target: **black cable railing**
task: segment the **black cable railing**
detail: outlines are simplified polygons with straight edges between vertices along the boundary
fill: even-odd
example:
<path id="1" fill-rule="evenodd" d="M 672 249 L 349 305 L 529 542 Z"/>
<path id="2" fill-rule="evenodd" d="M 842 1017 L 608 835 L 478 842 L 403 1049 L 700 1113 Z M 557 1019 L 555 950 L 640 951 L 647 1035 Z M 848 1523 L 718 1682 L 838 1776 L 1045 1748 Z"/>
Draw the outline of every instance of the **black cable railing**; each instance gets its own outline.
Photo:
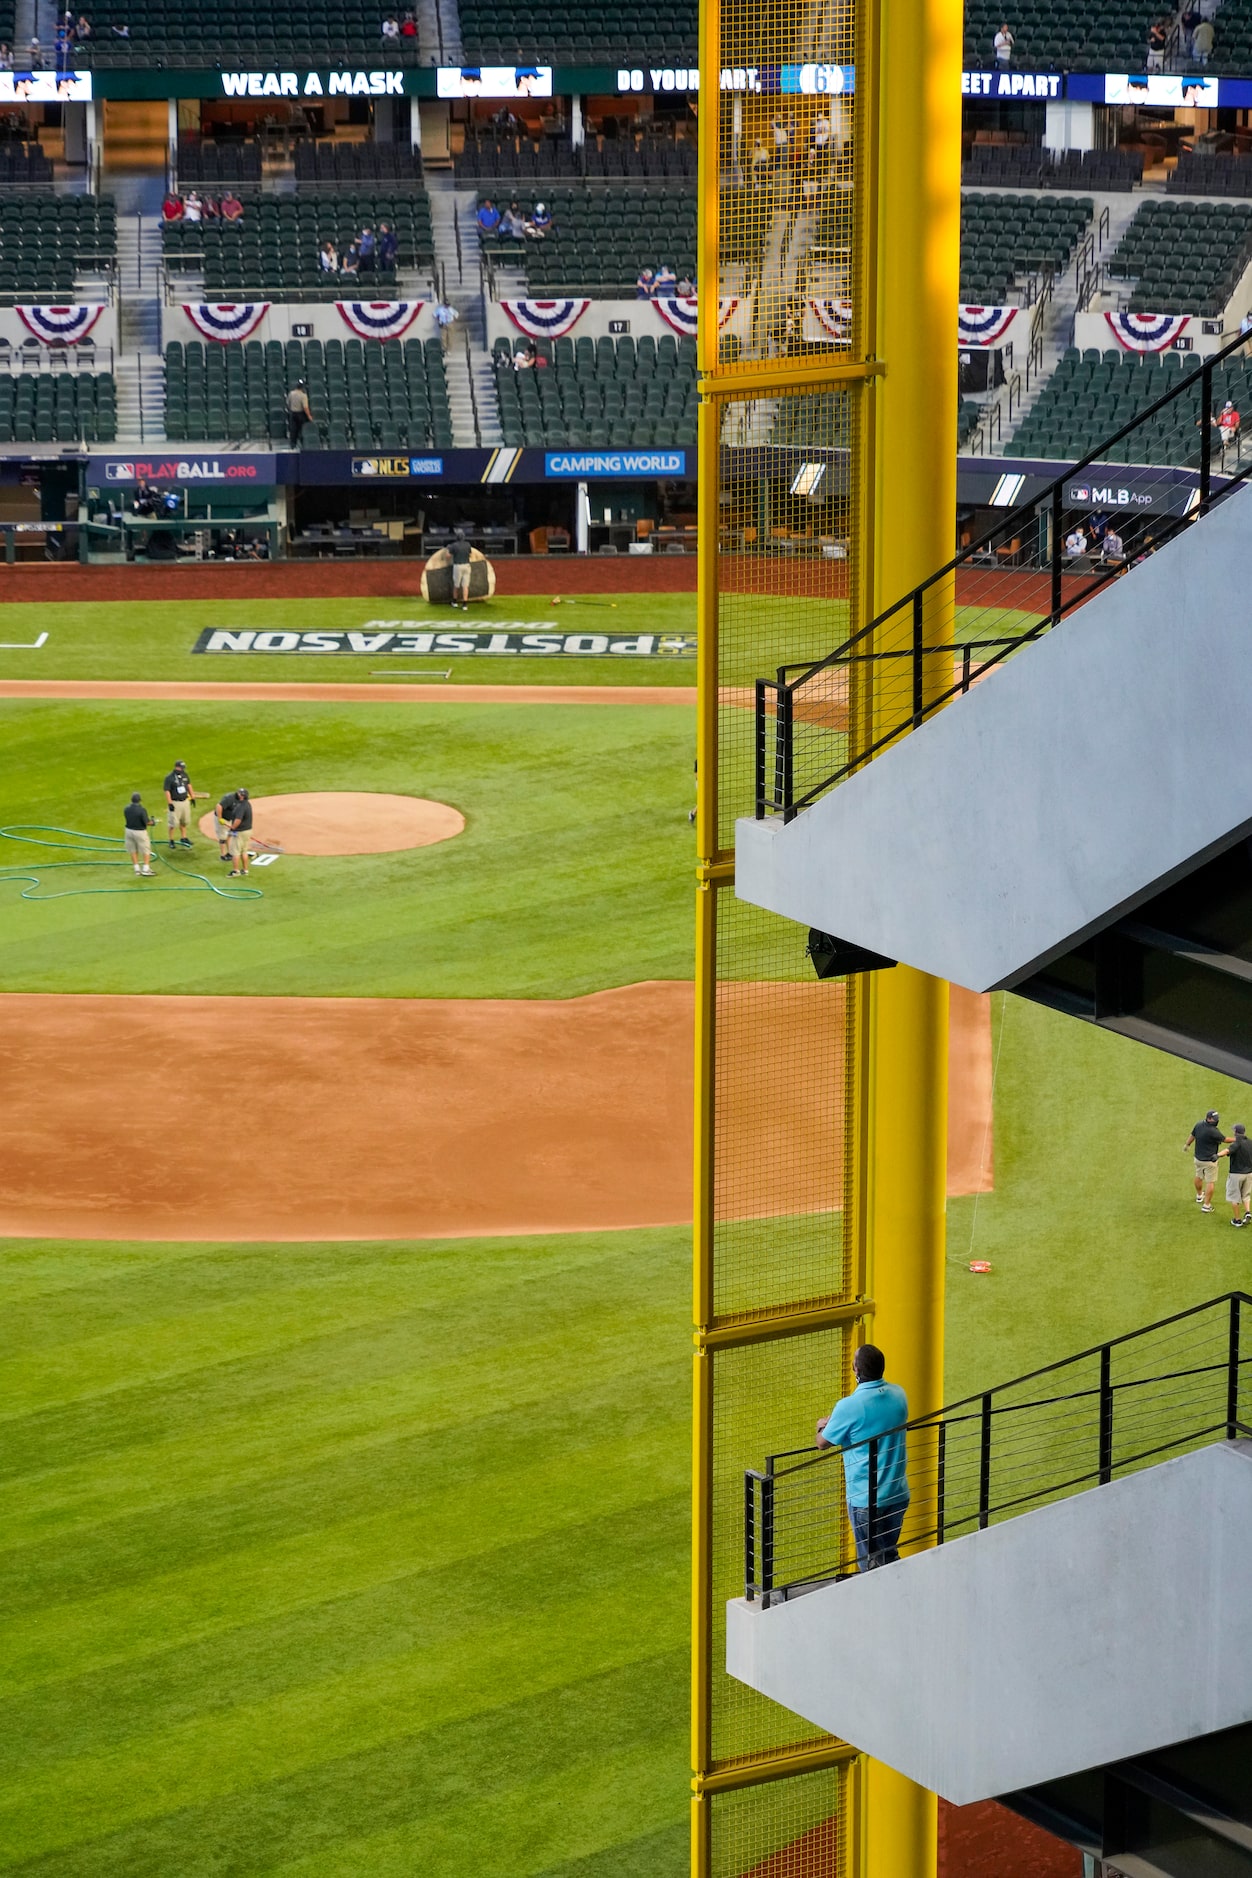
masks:
<path id="1" fill-rule="evenodd" d="M 1025 503 L 1007 509 L 990 529 L 820 660 L 783 665 L 755 685 L 755 812 L 758 820 L 777 814 L 787 821 L 942 708 L 1022 647 L 1056 627 L 1100 591 L 1210 512 L 1252 474 L 1252 444 L 1245 450 L 1240 428 L 1223 410 L 1227 363 L 1249 343 L 1243 334 L 1203 359 L 1187 354 L 1177 372 L 1138 362 L 1116 367 L 1088 360 L 1092 398 L 1115 402 L 1120 373 L 1147 372 L 1176 381 Z M 1003 486 L 1025 482 L 1006 462 Z"/>
<path id="2" fill-rule="evenodd" d="M 861 1444 L 868 1486 L 859 1548 L 848 1510 L 843 1450 L 807 1447 L 775 1454 L 744 1476 L 745 1596 L 769 1604 L 962 1536 L 1200 1446 L 1252 1435 L 1252 1407 L 1244 1374 L 1252 1365 L 1242 1320 L 1252 1295 L 1233 1292 L 921 1417 Z M 904 1440 L 910 1493 L 906 1511 L 879 1486 L 897 1477 L 882 1445 Z"/>

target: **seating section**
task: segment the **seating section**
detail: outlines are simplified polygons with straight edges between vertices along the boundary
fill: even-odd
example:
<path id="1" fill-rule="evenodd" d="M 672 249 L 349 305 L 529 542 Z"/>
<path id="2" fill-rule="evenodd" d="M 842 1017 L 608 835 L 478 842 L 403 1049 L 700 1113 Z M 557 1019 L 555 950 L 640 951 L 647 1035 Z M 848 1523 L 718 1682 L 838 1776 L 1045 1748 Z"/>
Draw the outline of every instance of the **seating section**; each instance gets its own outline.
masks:
<path id="1" fill-rule="evenodd" d="M 590 139 L 577 151 L 563 138 L 546 138 L 537 143 L 527 136 L 501 137 L 491 135 L 468 141 L 453 163 L 458 180 L 477 182 L 486 178 L 498 189 L 514 190 L 545 179 L 610 180 L 689 179 L 694 184 L 698 154 L 694 142 L 649 136 L 636 144 L 633 138 Z"/>
<path id="2" fill-rule="evenodd" d="M 531 343 L 520 338 L 512 345 L 503 337 L 494 342 L 493 359 L 504 441 L 509 446 L 581 447 L 695 445 L 697 408 L 694 339 L 665 337 L 567 338 L 536 342 L 536 350 L 551 362 L 546 368 L 514 370 L 513 358 Z"/>
<path id="3" fill-rule="evenodd" d="M 245 213 L 238 222 L 165 223 L 162 227 L 163 254 L 170 271 L 197 271 L 203 263 L 205 297 L 224 301 L 262 298 L 276 300 L 367 297 L 372 284 L 387 281 L 387 292 L 394 292 L 394 278 L 368 273 L 357 278 L 325 275 L 319 268 L 319 252 L 324 241 L 332 239 L 341 255 L 367 222 L 377 231 L 384 219 L 395 229 L 399 242 L 399 267 L 427 269 L 433 260 L 430 205 L 423 188 L 403 190 L 288 197 L 241 196 Z"/>
<path id="4" fill-rule="evenodd" d="M 822 393 L 794 399 L 782 399 L 777 406 L 771 430 L 771 442 L 779 446 L 802 449 L 847 448 L 851 446 L 851 410 L 847 393 Z"/>
<path id="5" fill-rule="evenodd" d="M 1202 439 L 1214 435 L 1202 421 L 1198 355 L 1079 351 L 1070 348 L 1008 446 L 1005 454 L 1072 461 L 1100 447 L 1101 443 L 1179 382 L 1182 375 L 1197 377 L 1193 391 L 1156 416 L 1125 443 L 1113 446 L 1101 460 L 1117 463 L 1195 465 L 1199 460 Z M 1244 412 L 1252 405 L 1252 365 L 1237 360 L 1215 370 L 1212 395 L 1214 411 L 1231 395 Z"/>
<path id="6" fill-rule="evenodd" d="M 53 181 L 53 167 L 51 161 L 37 142 L 0 142 L 0 188 L 12 185 L 37 185 L 50 186 Z"/>
<path id="7" fill-rule="evenodd" d="M 1229 154 L 1203 154 L 1196 152 L 1186 152 L 1180 155 L 1176 168 L 1169 177 L 1166 186 L 1168 193 L 1174 195 L 1252 198 L 1252 157 Z"/>
<path id="8" fill-rule="evenodd" d="M 421 154 L 408 144 L 346 143 L 327 140 L 302 140 L 295 145 L 294 165 L 297 184 L 318 186 L 369 187 L 378 182 L 420 179 L 422 174 Z"/>
<path id="9" fill-rule="evenodd" d="M 1001 0 L 969 0 L 965 10 L 965 70 L 989 70 L 995 66 L 993 41 L 1006 16 L 1014 37 L 1013 66 L 1024 71 L 1085 71 L 1142 72 L 1145 66 L 1149 25 L 1161 15 L 1162 7 L 1139 0 L 1108 0 L 1093 6 L 1078 0 L 1024 0 L 1006 12 Z"/>
<path id="10" fill-rule="evenodd" d="M 984 408 L 977 400 L 960 399 L 958 408 L 957 445 L 959 450 L 971 438 L 978 426 Z"/>
<path id="11" fill-rule="evenodd" d="M 1003 304 L 1012 293 L 1016 277 L 1063 269 L 1094 211 L 1091 198 L 975 194 L 962 197 L 960 301 L 969 304 Z"/>
<path id="12" fill-rule="evenodd" d="M 0 444 L 23 443 L 112 443 L 116 436 L 116 389 L 112 373 L 64 372 L 0 374 Z"/>
<path id="13" fill-rule="evenodd" d="M 166 436 L 172 441 L 246 440 L 284 444 L 287 436 L 287 392 L 303 376 L 315 422 L 303 434 L 302 448 L 399 451 L 452 446 L 453 438 L 442 346 L 439 339 L 381 342 L 352 339 L 322 342 L 170 343 L 165 352 Z"/>
<path id="14" fill-rule="evenodd" d="M 634 297 L 638 275 L 644 266 L 668 263 L 678 277 L 694 276 L 696 264 L 696 200 L 693 190 L 669 189 L 586 187 L 516 193 L 522 211 L 527 214 L 536 200 L 545 200 L 553 219 L 552 230 L 542 241 L 485 235 L 481 241 L 482 252 L 491 260 L 524 270 L 529 291 L 539 298 L 574 293 L 605 297 Z M 514 191 L 482 187 L 479 201 L 490 197 L 500 206 L 507 205 Z"/>
<path id="15" fill-rule="evenodd" d="M 1134 282 L 1129 303 L 1130 311 L 1189 314 L 1212 318 L 1222 313 L 1252 256 L 1252 206 L 1172 202 L 1157 198 L 1144 202 L 1106 266 L 1110 278 Z"/>
<path id="16" fill-rule="evenodd" d="M 1052 152 L 1038 145 L 974 143 L 965 154 L 961 181 L 968 187 L 1002 189 L 1019 188 L 1068 189 L 1108 192 L 1129 192 L 1142 180 L 1143 154 L 1139 149 L 1124 149 Z"/>
<path id="17" fill-rule="evenodd" d="M 639 64 L 641 47 L 653 61 L 670 65 L 695 65 L 697 61 L 697 7 L 688 0 L 678 6 L 661 4 L 661 0 L 644 0 L 626 15 L 612 0 L 550 0 L 541 8 L 519 8 L 514 0 L 460 0 L 459 12 L 466 59 L 484 63 L 513 64 L 526 60 L 565 65 Z"/>
<path id="18" fill-rule="evenodd" d="M 72 297 L 78 275 L 101 272 L 116 259 L 116 210 L 112 199 L 85 195 L 58 196 L 47 193 L 14 193 L 0 195 L 0 300 L 8 302 Z"/>
<path id="19" fill-rule="evenodd" d="M 246 141 L 221 143 L 212 141 L 179 143 L 177 153 L 177 175 L 180 188 L 196 187 L 220 190 L 228 185 L 236 188 L 260 185 L 262 170 L 260 143 L 254 139 Z"/>
<path id="20" fill-rule="evenodd" d="M 376 0 L 312 0 L 306 5 L 250 6 L 239 0 L 202 0 L 194 7 L 181 6 L 178 0 L 94 0 L 89 12 L 93 38 L 80 52 L 78 63 L 97 67 L 162 65 L 175 68 L 238 67 L 363 64 L 414 65 L 425 60 L 419 37 L 391 39 L 383 44 L 380 25 L 390 9 Z M 398 22 L 411 10 L 412 0 L 394 9 Z M 126 25 L 129 36 L 119 39 L 112 29 Z"/>

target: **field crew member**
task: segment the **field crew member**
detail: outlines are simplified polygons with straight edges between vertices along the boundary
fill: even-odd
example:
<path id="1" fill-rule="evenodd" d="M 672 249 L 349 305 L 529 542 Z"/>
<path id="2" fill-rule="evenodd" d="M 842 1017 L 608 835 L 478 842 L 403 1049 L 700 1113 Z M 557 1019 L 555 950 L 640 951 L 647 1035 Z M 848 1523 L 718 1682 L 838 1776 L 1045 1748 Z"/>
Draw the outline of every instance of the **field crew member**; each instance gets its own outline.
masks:
<path id="1" fill-rule="evenodd" d="M 471 575 L 471 547 L 463 529 L 457 528 L 450 549 L 452 568 L 452 608 L 462 610 L 468 610 Z"/>
<path id="2" fill-rule="evenodd" d="M 143 804 L 139 792 L 134 792 L 129 803 L 124 808 L 125 850 L 131 857 L 135 874 L 150 877 L 153 872 L 150 864 L 151 854 L 151 843 L 148 830 L 155 820 Z"/>
<path id="3" fill-rule="evenodd" d="M 231 831 L 227 841 L 232 864 L 230 878 L 246 877 L 249 870 L 248 848 L 252 827 L 252 806 L 247 788 L 240 788 L 236 793 L 230 824 Z"/>
<path id="4" fill-rule="evenodd" d="M 197 798 L 186 769 L 185 761 L 179 759 L 164 780 L 164 789 L 167 806 L 167 827 L 169 847 L 174 850 L 176 830 L 181 830 L 179 845 L 188 850 L 194 846 L 189 836 L 191 806 Z"/>
<path id="5" fill-rule="evenodd" d="M 1217 1111 L 1211 1110 L 1206 1113 L 1204 1120 L 1196 1123 L 1183 1149 L 1194 1149 L 1194 1181 L 1196 1204 L 1201 1205 L 1203 1211 L 1211 1213 L 1213 1192 L 1216 1181 L 1218 1157 L 1225 1140 Z"/>
<path id="6" fill-rule="evenodd" d="M 1252 1215 L 1252 1143 L 1243 1124 L 1235 1124 L 1233 1137 L 1219 1151 L 1219 1157 L 1228 1156 L 1228 1173 L 1226 1185 L 1226 1200 L 1233 1208 L 1231 1224 L 1236 1227 L 1245 1226 Z"/>
<path id="7" fill-rule="evenodd" d="M 215 806 L 215 831 L 219 843 L 220 857 L 223 862 L 229 859 L 228 842 L 232 820 L 237 802 L 238 791 L 230 791 L 225 794 Z"/>

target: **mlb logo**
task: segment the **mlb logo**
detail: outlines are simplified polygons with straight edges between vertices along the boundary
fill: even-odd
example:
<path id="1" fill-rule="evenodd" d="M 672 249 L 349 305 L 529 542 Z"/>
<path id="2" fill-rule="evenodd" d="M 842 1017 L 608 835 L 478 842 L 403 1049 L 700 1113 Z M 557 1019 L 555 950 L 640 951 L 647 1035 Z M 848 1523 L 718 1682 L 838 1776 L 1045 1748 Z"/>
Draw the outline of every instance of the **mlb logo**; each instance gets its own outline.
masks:
<path id="1" fill-rule="evenodd" d="M 105 465 L 105 475 L 106 481 L 130 481 L 135 479 L 134 463 L 130 462 L 113 462 Z"/>
<path id="2" fill-rule="evenodd" d="M 1079 501 L 1086 501 L 1090 499 L 1090 491 L 1089 487 L 1083 486 L 1076 486 L 1072 492 L 1072 499 Z"/>

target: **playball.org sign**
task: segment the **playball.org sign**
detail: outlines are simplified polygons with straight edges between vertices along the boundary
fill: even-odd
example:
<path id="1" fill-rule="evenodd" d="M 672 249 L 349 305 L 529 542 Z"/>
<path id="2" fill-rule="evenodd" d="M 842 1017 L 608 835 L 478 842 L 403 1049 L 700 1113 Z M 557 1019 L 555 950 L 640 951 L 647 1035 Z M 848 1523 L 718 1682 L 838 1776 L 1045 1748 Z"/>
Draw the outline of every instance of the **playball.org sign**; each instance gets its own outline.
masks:
<path id="1" fill-rule="evenodd" d="M 179 458 L 155 456 L 147 460 L 117 456 L 89 458 L 87 466 L 88 484 L 134 484 L 141 481 L 167 485 L 181 485 L 221 483 L 262 485 L 273 484 L 276 479 L 276 459 L 271 453 L 241 453 Z"/>

